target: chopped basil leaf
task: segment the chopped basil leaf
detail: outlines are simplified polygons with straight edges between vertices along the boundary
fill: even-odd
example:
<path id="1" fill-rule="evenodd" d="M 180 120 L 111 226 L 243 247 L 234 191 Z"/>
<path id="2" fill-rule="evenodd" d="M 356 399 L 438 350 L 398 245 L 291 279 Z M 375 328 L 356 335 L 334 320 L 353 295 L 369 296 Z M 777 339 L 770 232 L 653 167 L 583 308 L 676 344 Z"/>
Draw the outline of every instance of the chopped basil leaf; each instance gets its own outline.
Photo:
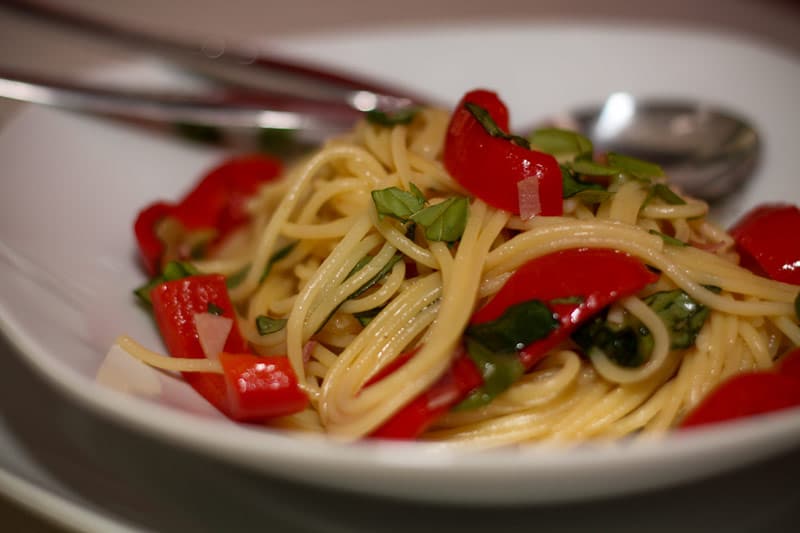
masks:
<path id="1" fill-rule="evenodd" d="M 548 153 L 555 156 L 592 154 L 593 150 L 592 142 L 584 136 L 576 132 L 568 130 L 556 128 L 543 128 L 534 131 L 529 135 L 530 147 L 533 149 Z"/>
<path id="2" fill-rule="evenodd" d="M 619 169 L 613 166 L 604 165 L 587 158 L 578 158 L 569 164 L 571 168 L 575 173 L 580 174 L 594 176 L 612 176 L 620 173 Z"/>
<path id="3" fill-rule="evenodd" d="M 653 184 L 652 190 L 652 194 L 658 197 L 670 205 L 685 205 L 686 201 L 674 192 L 666 185 L 661 183 Z"/>
<path id="4" fill-rule="evenodd" d="M 347 298 L 352 299 L 357 298 L 376 284 L 390 272 L 393 268 L 404 256 L 400 253 L 395 253 L 389 261 L 383 266 L 379 272 Z M 356 266 L 349 275 L 351 275 L 371 261 L 372 257 L 366 256 Z"/>
<path id="5" fill-rule="evenodd" d="M 222 316 L 224 313 L 224 309 L 217 305 L 212 302 L 208 302 L 207 311 L 209 313 L 216 316 Z"/>
<path id="6" fill-rule="evenodd" d="M 653 342 L 652 337 L 648 329 L 640 324 L 632 324 L 632 320 L 623 325 L 614 324 L 607 321 L 607 315 L 604 313 L 597 316 L 579 328 L 572 334 L 572 339 L 587 353 L 597 349 L 601 350 L 606 356 L 617 364 L 624 367 L 637 367 L 646 362 L 652 351 Z"/>
<path id="7" fill-rule="evenodd" d="M 426 198 L 424 194 L 413 182 L 409 182 L 409 186 L 410 192 L 416 196 L 423 204 L 426 202 Z"/>
<path id="8" fill-rule="evenodd" d="M 403 256 L 399 251 L 393 255 L 390 259 L 381 269 L 378 273 L 347 297 L 348 300 L 359 297 L 375 285 L 391 271 L 395 264 L 402 260 Z M 365 256 L 356 264 L 347 277 L 350 276 L 362 268 L 372 260 L 372 256 Z M 323 328 L 340 307 L 336 306 L 320 325 L 317 332 Z"/>
<path id="9" fill-rule="evenodd" d="M 580 200 L 585 204 L 597 204 L 601 203 L 611 197 L 613 193 L 606 190 L 590 190 L 588 189 L 583 191 L 578 192 L 574 197 Z"/>
<path id="10" fill-rule="evenodd" d="M 405 191 L 396 187 L 390 187 L 385 189 L 375 190 L 371 193 L 377 211 L 380 216 L 390 216 L 398 219 L 402 221 L 408 220 L 412 215 L 424 207 L 425 200 L 418 188 L 411 192 Z"/>
<path id="11" fill-rule="evenodd" d="M 607 310 L 577 329 L 571 338 L 588 354 L 597 348 L 618 365 L 628 367 L 637 367 L 647 361 L 653 349 L 653 341 L 651 333 L 643 324 L 627 313 L 622 324 L 608 322 Z M 708 308 L 696 302 L 680 289 L 658 292 L 644 299 L 645 303 L 652 308 L 665 324 L 669 332 L 671 349 L 684 349 L 693 345 L 710 312 Z"/>
<path id="12" fill-rule="evenodd" d="M 467 337 L 481 344 L 489 351 L 506 353 L 519 351 L 534 341 L 547 337 L 558 326 L 558 322 L 549 308 L 540 300 L 531 300 L 509 306 L 499 318 L 483 323 L 470 325 L 465 332 Z"/>
<path id="13" fill-rule="evenodd" d="M 384 308 L 380 307 L 377 307 L 372 309 L 357 313 L 353 315 L 358 321 L 362 327 L 366 327 L 380 312 Z"/>
<path id="14" fill-rule="evenodd" d="M 718 286 L 710 285 L 703 285 L 703 287 L 712 292 L 716 294 L 720 294 L 722 292 L 722 288 Z"/>
<path id="15" fill-rule="evenodd" d="M 659 236 L 666 244 L 676 246 L 685 247 L 689 244 L 685 242 L 665 234 L 656 230 L 651 229 L 648 233 Z"/>
<path id="16" fill-rule="evenodd" d="M 424 208 L 413 214 L 409 219 L 425 227 L 425 237 L 431 241 L 437 241 L 454 242 L 461 238 L 466 225 L 469 207 L 469 203 L 467 197 L 451 197 L 441 203 Z"/>
<path id="17" fill-rule="evenodd" d="M 348 274 L 346 278 L 348 278 L 363 268 L 372 260 L 373 256 L 369 255 L 366 255 L 357 262 Z"/>
<path id="18" fill-rule="evenodd" d="M 258 315 L 255 320 L 256 328 L 260 336 L 263 336 L 280 331 L 284 328 L 287 322 L 287 319 L 277 318 L 273 318 L 266 315 Z"/>
<path id="19" fill-rule="evenodd" d="M 603 193 L 607 197 L 609 193 L 599 184 L 581 181 L 573 171 L 563 165 L 561 166 L 562 180 L 562 198 L 569 198 L 585 191 L 595 191 L 599 193 Z M 586 202 L 590 204 L 595 202 Z"/>
<path id="20" fill-rule="evenodd" d="M 659 165 L 632 157 L 611 152 L 607 155 L 608 161 L 608 165 L 614 167 L 620 171 L 634 176 L 640 178 L 646 178 L 659 177 L 664 175 L 663 171 Z"/>
<path id="21" fill-rule="evenodd" d="M 298 242 L 292 242 L 277 250 L 270 258 L 259 280 L 260 283 L 268 276 L 274 264 L 288 256 L 296 246 Z M 250 265 L 246 265 L 246 266 L 226 278 L 226 285 L 228 289 L 236 288 L 246 277 L 249 271 Z"/>
<path id="22" fill-rule="evenodd" d="M 184 262 L 175 261 L 171 261 L 164 267 L 162 274 L 163 278 L 167 281 L 172 281 L 198 274 L 199 272 L 192 264 Z"/>
<path id="23" fill-rule="evenodd" d="M 526 149 L 530 149 L 530 144 L 528 140 L 523 137 L 507 133 L 498 126 L 487 110 L 480 106 L 470 102 L 465 103 L 466 108 L 481 125 L 487 133 L 493 137 L 504 139 L 512 142 Z"/>
<path id="24" fill-rule="evenodd" d="M 421 190 L 412 183 L 410 187 L 411 191 L 404 191 L 396 187 L 372 191 L 372 198 L 379 216 L 391 216 L 403 222 L 411 221 L 424 227 L 426 237 L 432 241 L 440 241 L 453 242 L 459 239 L 463 233 L 466 224 L 469 203 L 467 198 L 458 196 L 451 197 L 440 203 L 432 206 L 425 206 L 426 200 Z M 407 228 L 407 236 L 413 239 L 415 228 L 413 224 Z"/>
<path id="25" fill-rule="evenodd" d="M 133 291 L 141 303 L 148 307 L 152 305 L 150 294 L 154 288 L 164 282 L 177 280 L 186 277 L 198 274 L 200 273 L 191 263 L 176 261 L 170 261 L 163 269 L 161 275 L 152 278 L 145 284 Z"/>
<path id="26" fill-rule="evenodd" d="M 461 402 L 455 406 L 453 410 L 465 410 L 477 408 L 488 404 L 498 395 L 506 390 L 524 374 L 524 368 L 515 351 L 510 353 L 499 353 L 489 350 L 481 344 L 468 338 L 466 344 L 468 356 L 474 361 L 483 377 L 483 384 L 469 395 Z"/>
<path id="27" fill-rule="evenodd" d="M 381 126 L 390 127 L 398 125 L 403 125 L 411 123 L 420 110 L 416 107 L 409 107 L 393 112 L 387 112 L 379 110 L 370 110 L 365 113 L 366 118 L 369 123 Z"/>
<path id="28" fill-rule="evenodd" d="M 644 299 L 645 303 L 653 309 L 665 323 L 670 333 L 671 348 L 676 349 L 688 348 L 693 345 L 698 334 L 710 313 L 710 309 L 694 300 L 686 293 L 680 289 L 658 292 Z"/>

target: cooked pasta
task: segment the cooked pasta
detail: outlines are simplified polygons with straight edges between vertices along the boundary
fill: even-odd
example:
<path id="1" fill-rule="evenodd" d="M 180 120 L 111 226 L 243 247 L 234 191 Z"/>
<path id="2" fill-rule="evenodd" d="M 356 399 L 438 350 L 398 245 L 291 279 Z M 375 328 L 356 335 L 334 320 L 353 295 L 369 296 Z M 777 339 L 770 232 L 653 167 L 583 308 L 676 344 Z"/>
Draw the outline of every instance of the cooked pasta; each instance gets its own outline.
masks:
<path id="1" fill-rule="evenodd" d="M 681 202 L 665 201 L 652 194 L 654 184 L 668 185 L 664 178 L 638 179 L 623 174 L 608 180 L 603 195 L 575 195 L 563 200 L 561 216 L 525 216 L 497 208 L 470 194 L 445 168 L 443 153 L 450 113 L 424 108 L 409 123 L 387 126 L 363 120 L 349 134 L 331 140 L 311 156 L 293 165 L 280 179 L 264 184 L 246 203 L 250 224 L 237 230 L 211 255 L 190 262 L 201 273 L 221 273 L 229 278 L 246 271 L 229 291 L 242 335 L 257 354 L 285 356 L 310 402 L 307 410 L 270 420 L 272 427 L 325 432 L 336 439 L 353 440 L 367 437 L 438 382 L 453 364 L 475 312 L 491 300 L 522 265 L 557 252 L 576 249 L 605 249 L 625 253 L 659 274 L 658 279 L 602 310 L 609 324 L 633 324 L 646 334 L 649 350 L 641 365 L 621 364 L 603 349 L 586 349 L 569 336 L 548 349 L 544 357 L 490 402 L 475 407 L 449 410 L 421 435 L 421 439 L 479 448 L 541 442 L 573 443 L 584 440 L 656 435 L 671 429 L 711 390 L 729 375 L 771 367 L 779 355 L 800 343 L 800 332 L 794 306 L 799 287 L 755 275 L 739 265 L 732 237 L 706 219 L 708 204 L 669 189 Z M 423 224 L 380 213 L 372 192 L 390 189 L 419 192 L 429 207 L 462 197 L 468 204 L 462 233 L 456 240 L 434 240 L 425 235 Z M 708 312 L 688 346 L 675 348 L 670 327 L 653 306 L 657 295 L 678 294 Z M 126 349 L 150 365 L 167 366 L 127 340 Z M 259 316 L 281 325 L 266 333 L 258 332 Z M 396 360 L 413 351 L 402 366 Z"/>

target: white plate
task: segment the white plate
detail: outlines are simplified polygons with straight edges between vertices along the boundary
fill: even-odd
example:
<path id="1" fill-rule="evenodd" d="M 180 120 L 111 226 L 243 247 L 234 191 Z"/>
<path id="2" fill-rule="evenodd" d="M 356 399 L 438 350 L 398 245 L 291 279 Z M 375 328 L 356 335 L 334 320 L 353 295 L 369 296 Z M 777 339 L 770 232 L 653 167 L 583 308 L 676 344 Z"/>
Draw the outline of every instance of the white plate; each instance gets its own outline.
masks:
<path id="1" fill-rule="evenodd" d="M 752 462 L 800 443 L 800 416 L 794 411 L 714 429 L 673 436 L 663 441 L 559 451 L 536 449 L 470 454 L 449 452 L 434 446 L 367 443 L 349 446 L 238 426 L 221 419 L 181 383 L 171 383 L 169 396 L 154 402 L 122 395 L 95 385 L 92 377 L 114 337 L 124 332 L 155 348 L 161 345 L 149 319 L 134 305 L 129 291 L 144 279 L 136 263 L 131 224 L 137 210 L 156 198 L 174 198 L 214 161 L 219 154 L 144 135 L 100 121 L 41 109 L 28 109 L 0 134 L 0 154 L 4 175 L 0 185 L 0 318 L 4 330 L 33 366 L 69 394 L 100 413 L 168 441 L 260 470 L 323 485 L 421 500 L 493 503 L 565 501 L 658 487 L 689 480 Z M 800 132 L 794 96 L 800 84 L 800 62 L 776 51 L 728 36 L 595 25 L 503 25 L 423 27 L 378 33 L 350 33 L 286 40 L 275 44 L 287 53 L 352 68 L 423 90 L 449 102 L 476 85 L 498 89 L 520 124 L 572 105 L 596 101 L 614 91 L 625 90 L 638 95 L 694 97 L 735 108 L 755 122 L 765 138 L 764 161 L 755 180 L 723 215 L 730 220 L 732 213 L 765 200 L 798 200 L 795 144 Z"/>

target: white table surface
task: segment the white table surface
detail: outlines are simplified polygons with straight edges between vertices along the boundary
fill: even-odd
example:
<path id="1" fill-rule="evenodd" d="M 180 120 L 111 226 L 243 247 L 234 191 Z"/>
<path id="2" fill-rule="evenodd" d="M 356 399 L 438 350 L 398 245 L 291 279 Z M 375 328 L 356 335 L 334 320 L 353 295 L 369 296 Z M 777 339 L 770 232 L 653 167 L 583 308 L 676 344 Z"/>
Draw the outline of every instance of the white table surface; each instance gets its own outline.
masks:
<path id="1" fill-rule="evenodd" d="M 176 458 L 162 445 L 108 424 L 67 401 L 30 371 L 12 353 L 13 348 L 0 337 L 0 355 L 4 362 L 0 378 L 0 450 L 5 464 L 19 465 L 12 475 L 23 481 L 17 493 L 0 497 L 0 530 L 12 532 L 62 532 L 71 529 L 88 530 L 90 524 L 107 531 L 115 524 L 133 524 L 162 531 L 182 531 L 191 526 L 197 531 L 227 531 L 226 523 L 216 522 L 212 499 L 200 503 L 197 516 L 203 524 L 193 524 L 191 510 L 171 514 L 140 495 L 142 491 L 154 491 L 168 502 L 169 491 L 181 488 L 148 486 L 148 475 L 162 460 L 175 460 L 172 466 L 200 484 L 206 479 L 228 480 L 232 490 L 245 495 L 250 484 L 257 485 L 262 498 L 285 494 L 333 499 L 317 521 L 305 518 L 302 509 L 292 509 L 287 496 L 284 512 L 269 531 L 375 531 L 379 516 L 416 514 L 428 518 L 432 528 L 460 515 L 468 531 L 484 526 L 490 531 L 491 517 L 449 509 L 374 501 L 372 515 L 356 523 L 343 518 L 356 507 L 353 498 L 324 494 L 278 480 L 255 480 L 222 464 L 210 463 L 207 472 L 191 472 L 191 457 Z M 625 20 L 633 24 L 642 21 L 729 31 L 753 37 L 800 55 L 800 3 L 790 0 L 674 0 L 667 2 L 568 0 L 474 0 L 447 1 L 427 0 L 382 1 L 340 0 L 242 0 L 229 2 L 205 0 L 50 0 L 56 3 L 150 31 L 200 40 L 222 38 L 245 43 L 248 37 L 268 34 L 276 36 L 368 25 L 375 27 L 444 18 L 468 20 L 503 18 L 542 20 Z M 675 513 L 691 513 L 694 506 L 717 506 L 720 514 L 738 513 L 750 531 L 789 531 L 800 522 L 800 450 L 742 471 L 687 487 L 678 495 L 668 492 L 632 497 L 629 504 L 655 506 L 654 499 L 664 498 L 663 518 Z M 0 67 L 31 67 L 65 77 L 130 57 L 125 51 L 109 46 L 93 45 L 73 34 L 47 32 L 42 25 L 0 8 Z M 18 502 L 30 497 L 27 491 L 44 489 L 52 499 L 53 510 L 66 500 L 109 517 L 105 528 L 76 514 L 71 524 L 55 524 L 46 518 L 47 508 L 32 512 Z M 551 520 L 560 513 L 602 515 L 603 501 L 574 506 L 515 511 L 521 520 L 535 520 L 536 513 Z M 123 466 L 108 448 L 121 441 L 135 442 L 152 464 Z M 652 522 L 625 523 L 624 530 L 664 530 L 657 514 Z M 0 126 L 20 108 L 16 105 L 0 101 Z M 18 402 L 33 389 L 41 396 L 33 406 Z M 240 513 L 252 511 L 253 502 L 241 502 Z M 740 510 L 728 508 L 726 503 L 747 502 Z M 746 479 L 747 493 L 742 493 L 742 479 Z M 580 521 L 566 520 L 577 529 Z"/>

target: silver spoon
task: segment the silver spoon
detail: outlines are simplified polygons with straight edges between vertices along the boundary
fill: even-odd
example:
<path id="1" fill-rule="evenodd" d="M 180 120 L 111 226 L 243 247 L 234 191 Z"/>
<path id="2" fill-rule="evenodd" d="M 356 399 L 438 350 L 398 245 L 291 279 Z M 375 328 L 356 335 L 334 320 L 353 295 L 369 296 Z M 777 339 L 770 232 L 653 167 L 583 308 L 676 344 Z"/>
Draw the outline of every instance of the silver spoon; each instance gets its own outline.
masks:
<path id="1" fill-rule="evenodd" d="M 552 124 L 581 132 L 592 140 L 596 149 L 606 152 L 617 152 L 660 164 L 674 184 L 690 195 L 710 201 L 720 200 L 741 186 L 753 173 L 761 148 L 760 138 L 755 128 L 747 121 L 733 112 L 705 103 L 683 100 L 638 99 L 627 93 L 616 93 L 609 96 L 601 106 L 580 109 L 555 118 Z"/>
<path id="2" fill-rule="evenodd" d="M 284 153 L 294 153 L 350 128 L 362 113 L 349 104 L 288 97 L 282 95 L 224 92 L 205 94 L 146 93 L 59 82 L 0 71 L 0 97 L 134 120 L 138 123 L 168 125 L 174 131 L 185 134 L 204 135 L 207 140 L 226 141 L 240 146 L 244 140 L 253 148 L 253 128 L 258 129 L 263 140 L 265 132 L 283 132 L 279 149 Z M 626 93 L 614 93 L 601 106 L 589 107 L 558 115 L 550 122 L 554 125 L 581 132 L 592 140 L 597 150 L 618 152 L 660 164 L 673 182 L 689 195 L 715 202 L 732 192 L 751 176 L 760 151 L 759 135 L 748 122 L 732 113 L 699 102 L 662 100 L 638 100 Z M 410 101 L 399 98 L 393 101 L 399 106 Z"/>

